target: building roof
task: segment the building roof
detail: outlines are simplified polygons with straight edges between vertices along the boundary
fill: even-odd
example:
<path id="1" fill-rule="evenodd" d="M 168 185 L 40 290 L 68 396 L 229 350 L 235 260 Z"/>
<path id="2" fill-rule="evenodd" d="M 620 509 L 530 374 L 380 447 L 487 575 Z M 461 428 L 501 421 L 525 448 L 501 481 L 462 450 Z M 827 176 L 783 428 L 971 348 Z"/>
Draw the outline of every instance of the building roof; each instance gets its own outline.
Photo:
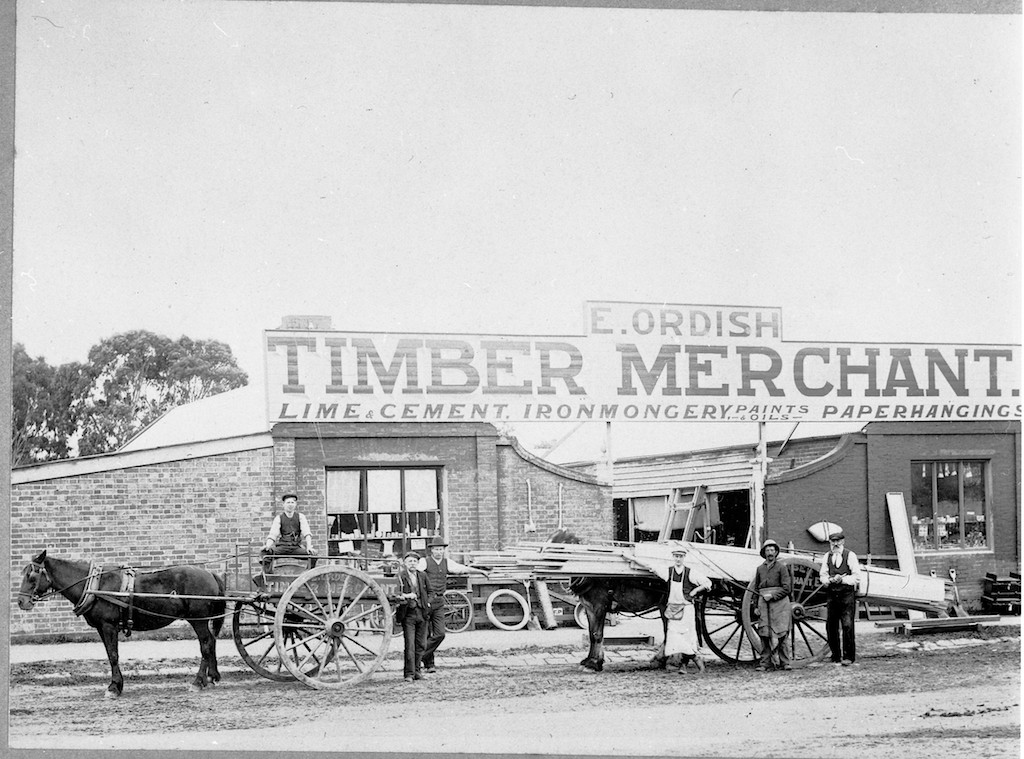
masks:
<path id="1" fill-rule="evenodd" d="M 139 433 L 117 451 L 124 452 L 147 450 L 182 444 L 225 439 L 270 432 L 266 415 L 264 390 L 260 385 L 249 385 L 173 408 Z"/>

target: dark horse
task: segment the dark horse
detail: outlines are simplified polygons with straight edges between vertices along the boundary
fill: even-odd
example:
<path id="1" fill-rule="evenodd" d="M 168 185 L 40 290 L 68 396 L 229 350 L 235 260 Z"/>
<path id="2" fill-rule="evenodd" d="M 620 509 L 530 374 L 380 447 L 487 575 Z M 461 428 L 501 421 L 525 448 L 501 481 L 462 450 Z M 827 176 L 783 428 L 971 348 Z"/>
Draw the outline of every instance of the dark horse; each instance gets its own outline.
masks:
<path id="1" fill-rule="evenodd" d="M 126 624 L 133 630 L 152 630 L 164 627 L 178 619 L 188 620 L 199 638 L 202 659 L 198 673 L 188 688 L 194 692 L 220 680 L 216 659 L 215 642 L 224 621 L 226 603 L 224 599 L 225 585 L 221 578 L 201 568 L 186 566 L 138 572 L 133 592 L 139 594 L 159 594 L 160 597 L 132 596 L 130 608 L 116 604 L 109 598 L 116 598 L 127 604 L 127 598 L 107 597 L 98 594 L 82 603 L 90 572 L 89 562 L 49 558 L 44 550 L 24 568 L 18 596 L 18 607 L 28 612 L 43 595 L 59 593 L 76 606 L 76 610 L 90 626 L 96 628 L 105 647 L 111 670 L 111 681 L 105 693 L 105 698 L 118 698 L 123 690 L 123 678 L 119 667 L 118 646 L 119 627 Z M 99 577 L 96 590 L 119 592 L 122 586 L 123 569 L 106 569 Z M 188 596 L 215 597 L 199 599 Z"/>
<path id="2" fill-rule="evenodd" d="M 603 671 L 604 655 L 604 626 L 608 612 L 623 612 L 637 614 L 657 609 L 662 617 L 663 631 L 668 628 L 665 614 L 667 591 L 665 582 L 656 578 L 621 578 L 573 577 L 570 582 L 570 589 L 580 600 L 588 619 L 590 648 L 588 654 L 580 663 L 584 667 L 597 671 Z M 560 529 L 551 536 L 549 542 L 573 544 L 581 542 L 572 532 Z M 665 667 L 665 656 L 655 656 L 656 664 Z"/>

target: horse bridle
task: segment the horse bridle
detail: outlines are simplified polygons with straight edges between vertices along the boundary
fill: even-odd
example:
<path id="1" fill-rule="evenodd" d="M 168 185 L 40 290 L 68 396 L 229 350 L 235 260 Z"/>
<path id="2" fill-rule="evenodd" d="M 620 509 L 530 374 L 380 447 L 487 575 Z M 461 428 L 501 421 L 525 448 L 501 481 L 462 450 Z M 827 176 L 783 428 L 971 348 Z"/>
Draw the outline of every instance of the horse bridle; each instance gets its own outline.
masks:
<path id="1" fill-rule="evenodd" d="M 52 579 L 49 575 L 43 563 L 32 561 L 28 566 L 36 571 L 29 573 L 32 580 L 32 593 L 27 593 L 20 590 L 17 595 L 19 603 L 24 598 L 28 599 L 30 605 L 34 605 L 45 597 L 40 595 L 37 591 L 40 577 L 45 577 L 52 588 Z M 46 595 L 52 595 L 51 592 Z"/>

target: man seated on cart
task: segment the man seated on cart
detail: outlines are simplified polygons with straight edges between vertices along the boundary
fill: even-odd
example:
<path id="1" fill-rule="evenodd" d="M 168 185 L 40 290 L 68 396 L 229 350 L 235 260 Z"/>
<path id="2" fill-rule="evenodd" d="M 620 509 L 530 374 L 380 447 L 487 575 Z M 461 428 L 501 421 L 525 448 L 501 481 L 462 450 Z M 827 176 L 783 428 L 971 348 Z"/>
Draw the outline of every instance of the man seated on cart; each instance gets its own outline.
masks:
<path id="1" fill-rule="evenodd" d="M 295 494 L 288 493 L 283 496 L 284 511 L 275 516 L 269 533 L 261 552 L 261 565 L 264 573 L 271 573 L 273 568 L 273 557 L 285 555 L 308 556 L 311 569 L 317 562 L 313 555 L 312 537 L 307 518 L 297 511 L 297 498 Z"/>

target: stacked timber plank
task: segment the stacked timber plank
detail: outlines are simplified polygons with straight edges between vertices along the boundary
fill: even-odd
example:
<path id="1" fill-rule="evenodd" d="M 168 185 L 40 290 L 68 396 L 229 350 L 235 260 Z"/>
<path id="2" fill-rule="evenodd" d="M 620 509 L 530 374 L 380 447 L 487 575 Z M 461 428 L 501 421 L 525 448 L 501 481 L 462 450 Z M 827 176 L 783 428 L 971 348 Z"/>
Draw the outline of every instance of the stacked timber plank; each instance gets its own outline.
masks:
<path id="1" fill-rule="evenodd" d="M 514 547 L 500 552 L 472 552 L 471 557 L 472 565 L 492 567 L 498 573 L 514 572 L 537 578 L 565 578 L 573 576 L 610 577 L 633 576 L 652 576 L 648 570 L 631 563 L 634 555 L 632 546 L 596 544 L 576 544 L 521 542 Z"/>
<path id="2" fill-rule="evenodd" d="M 762 559 L 757 551 L 738 547 L 668 541 L 627 544 L 578 544 L 523 542 L 499 552 L 475 552 L 468 554 L 469 562 L 477 566 L 494 568 L 492 576 L 508 576 L 520 579 L 565 579 L 571 577 L 654 577 L 653 573 L 634 560 L 667 568 L 672 562 L 671 549 L 682 544 L 691 550 L 686 559 L 687 565 L 698 569 L 712 579 L 725 579 L 745 585 L 752 579 Z M 871 603 L 941 614 L 946 612 L 944 580 L 912 573 L 868 566 L 863 568 L 860 596 Z M 821 554 L 785 552 L 782 556 L 803 564 L 814 578 Z"/>

